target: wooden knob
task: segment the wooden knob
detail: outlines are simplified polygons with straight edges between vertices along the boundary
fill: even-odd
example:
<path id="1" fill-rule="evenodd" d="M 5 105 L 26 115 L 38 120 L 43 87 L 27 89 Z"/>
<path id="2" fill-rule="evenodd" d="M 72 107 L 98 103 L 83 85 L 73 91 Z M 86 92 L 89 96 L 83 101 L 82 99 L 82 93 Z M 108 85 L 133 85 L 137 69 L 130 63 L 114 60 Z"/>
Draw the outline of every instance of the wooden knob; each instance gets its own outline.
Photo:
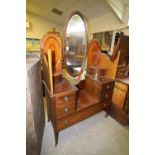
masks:
<path id="1" fill-rule="evenodd" d="M 68 122 L 66 119 L 64 122 L 65 125 L 69 123 Z"/>
<path id="2" fill-rule="evenodd" d="M 104 103 L 104 107 L 108 106 L 106 105 L 108 104 Z"/>
<path id="3" fill-rule="evenodd" d="M 109 87 L 111 86 L 107 85 L 107 89 L 111 88 Z"/>
<path id="4" fill-rule="evenodd" d="M 64 99 L 67 103 L 69 100 L 68 96 L 65 96 Z"/>
<path id="5" fill-rule="evenodd" d="M 108 94 L 107 95 L 106 93 L 105 98 L 108 98 Z"/>
<path id="6" fill-rule="evenodd" d="M 64 111 L 65 112 L 67 113 L 68 112 L 68 108 L 65 108 Z"/>

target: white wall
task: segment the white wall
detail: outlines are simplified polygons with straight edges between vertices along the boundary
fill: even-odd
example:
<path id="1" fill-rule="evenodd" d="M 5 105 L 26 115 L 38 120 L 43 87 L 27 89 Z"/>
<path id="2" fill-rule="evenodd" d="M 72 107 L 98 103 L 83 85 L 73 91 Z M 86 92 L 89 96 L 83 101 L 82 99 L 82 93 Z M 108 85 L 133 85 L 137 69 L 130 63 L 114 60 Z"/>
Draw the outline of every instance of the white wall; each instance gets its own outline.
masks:
<path id="1" fill-rule="evenodd" d="M 128 5 L 125 9 L 125 13 L 123 19 L 123 23 L 120 22 L 120 21 L 114 13 L 112 12 L 104 14 L 101 16 L 95 18 L 87 22 L 88 27 L 89 39 L 92 39 L 93 33 L 101 32 L 106 31 L 120 29 L 124 28 L 128 26 L 129 10 L 129 9 Z M 126 29 L 121 30 L 124 31 L 125 35 L 129 35 L 129 30 L 128 28 Z"/>
<path id="2" fill-rule="evenodd" d="M 26 17 L 30 22 L 30 28 L 26 28 L 26 37 L 29 38 L 34 38 L 41 39 L 43 35 L 44 34 L 48 31 L 52 29 L 52 28 L 56 28 L 56 32 L 57 31 L 61 33 L 62 33 L 62 28 L 54 23 L 52 23 L 52 22 L 40 17 L 27 13 L 26 16 Z"/>

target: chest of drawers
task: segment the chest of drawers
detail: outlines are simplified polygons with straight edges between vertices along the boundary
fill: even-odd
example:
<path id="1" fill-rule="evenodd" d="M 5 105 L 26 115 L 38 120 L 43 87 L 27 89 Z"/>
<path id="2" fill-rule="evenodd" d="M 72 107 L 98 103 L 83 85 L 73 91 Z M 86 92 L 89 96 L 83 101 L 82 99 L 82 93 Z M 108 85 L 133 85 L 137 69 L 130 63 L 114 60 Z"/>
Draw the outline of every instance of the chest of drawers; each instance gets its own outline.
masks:
<path id="1" fill-rule="evenodd" d="M 55 96 L 55 101 L 56 115 L 56 119 L 59 119 L 69 115 L 75 112 L 76 98 L 76 92 L 71 92 L 70 94 L 61 96 L 59 97 Z"/>
<path id="2" fill-rule="evenodd" d="M 57 145 L 58 139 L 58 134 L 60 130 L 60 120 L 75 113 L 77 101 L 77 95 L 78 89 L 73 85 L 66 80 L 64 79 L 63 78 L 62 82 L 56 85 L 55 84 L 54 93 L 55 94 L 51 95 L 50 92 L 46 86 L 45 84 L 45 93 L 47 102 L 47 106 L 48 120 L 51 121 L 54 129 L 55 137 L 55 141 Z M 64 125 L 67 124 L 65 120 Z"/>
<path id="3" fill-rule="evenodd" d="M 127 78 L 117 78 L 115 84 L 114 90 L 112 98 L 112 103 L 111 108 L 110 115 L 119 122 L 124 125 L 128 125 L 129 123 L 129 79 Z"/>
<path id="4" fill-rule="evenodd" d="M 60 131 L 72 125 L 93 115 L 103 110 L 107 111 L 106 112 L 106 117 L 109 113 L 110 105 L 111 105 L 111 101 L 114 85 L 114 80 L 112 80 L 108 78 L 99 78 L 95 79 L 93 76 L 87 75 L 86 74 L 86 78 L 82 83 L 82 88 L 80 83 L 76 86 L 73 85 L 66 80 L 65 79 L 54 88 L 54 94 L 52 95 L 48 92 L 47 87 L 45 91 L 47 101 L 48 115 L 48 120 L 51 121 L 54 129 L 55 137 L 55 142 L 57 145 L 58 141 L 58 137 L 59 131 Z"/>
<path id="5" fill-rule="evenodd" d="M 86 77 L 86 81 L 87 79 L 91 80 L 90 79 L 95 82 L 98 88 L 100 87 L 100 91 L 98 91 L 98 95 L 100 96 L 99 103 L 101 103 L 104 107 L 105 112 L 106 110 L 106 117 L 109 114 L 111 103 L 113 92 L 115 81 L 112 79 L 104 77 L 98 77 L 96 80 L 93 76 L 87 75 Z M 94 91 L 98 89 L 96 87 Z"/>

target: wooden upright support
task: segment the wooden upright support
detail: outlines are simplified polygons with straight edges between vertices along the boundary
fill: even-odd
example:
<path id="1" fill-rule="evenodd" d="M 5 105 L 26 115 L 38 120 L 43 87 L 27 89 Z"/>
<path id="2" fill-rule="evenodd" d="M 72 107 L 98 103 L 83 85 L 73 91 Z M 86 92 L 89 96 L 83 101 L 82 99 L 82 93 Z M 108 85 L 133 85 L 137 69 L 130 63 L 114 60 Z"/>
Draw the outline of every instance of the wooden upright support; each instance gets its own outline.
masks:
<path id="1" fill-rule="evenodd" d="M 48 63 L 49 69 L 50 83 L 50 90 L 52 96 L 53 94 L 53 76 L 52 63 L 52 51 L 50 50 L 48 50 Z"/>

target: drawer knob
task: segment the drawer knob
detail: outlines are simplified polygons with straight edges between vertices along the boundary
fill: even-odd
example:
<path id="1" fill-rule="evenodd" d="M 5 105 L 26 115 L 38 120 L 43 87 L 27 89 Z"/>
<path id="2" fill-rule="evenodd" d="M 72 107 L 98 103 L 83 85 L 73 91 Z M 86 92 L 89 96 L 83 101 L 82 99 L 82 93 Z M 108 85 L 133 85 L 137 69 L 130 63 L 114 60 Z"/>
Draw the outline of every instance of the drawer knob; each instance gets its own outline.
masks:
<path id="1" fill-rule="evenodd" d="M 67 113 L 68 112 L 68 108 L 65 108 L 64 111 L 65 112 Z"/>
<path id="2" fill-rule="evenodd" d="M 105 98 L 108 98 L 108 94 L 107 95 L 106 93 Z"/>
<path id="3" fill-rule="evenodd" d="M 107 89 L 111 88 L 109 87 L 111 86 L 107 85 Z"/>
<path id="4" fill-rule="evenodd" d="M 106 105 L 108 104 L 104 103 L 104 107 L 108 106 Z"/>
<path id="5" fill-rule="evenodd" d="M 67 125 L 68 123 L 67 119 L 66 121 L 65 119 L 64 124 Z"/>
<path id="6" fill-rule="evenodd" d="M 67 103 L 69 100 L 68 96 L 65 96 L 64 99 Z"/>

